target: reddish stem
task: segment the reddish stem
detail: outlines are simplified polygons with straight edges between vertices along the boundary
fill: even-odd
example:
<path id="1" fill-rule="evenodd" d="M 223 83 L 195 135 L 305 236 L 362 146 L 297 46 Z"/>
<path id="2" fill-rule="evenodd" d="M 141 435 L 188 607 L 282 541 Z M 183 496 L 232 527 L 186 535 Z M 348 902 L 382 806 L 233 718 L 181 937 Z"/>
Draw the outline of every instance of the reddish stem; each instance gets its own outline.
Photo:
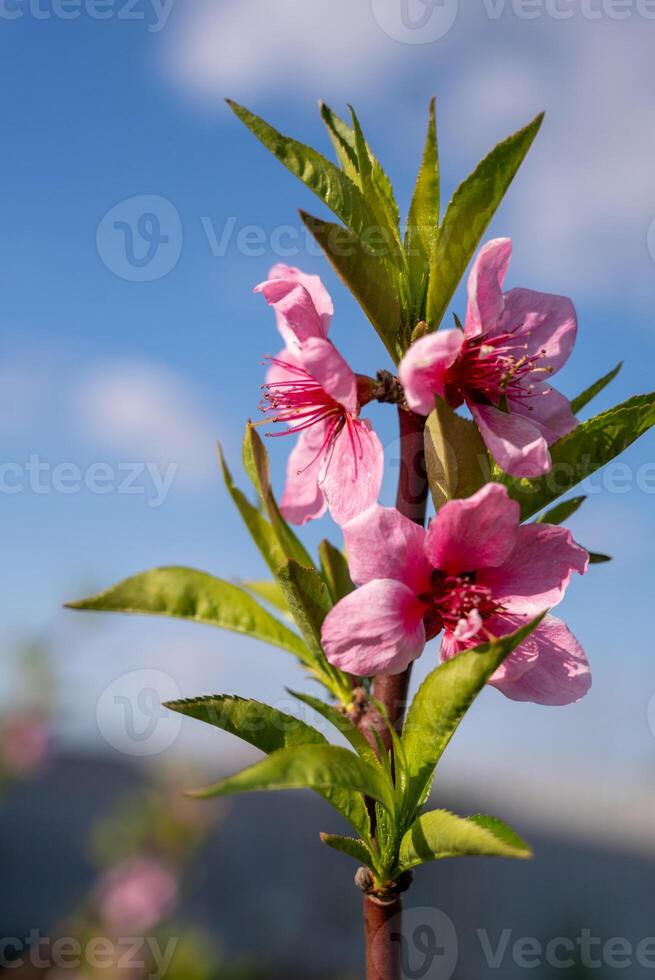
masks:
<path id="1" fill-rule="evenodd" d="M 366 948 L 367 980 L 400 980 L 400 941 L 402 902 L 399 894 L 390 901 L 381 901 L 370 895 L 364 895 L 364 915 Z M 399 511 L 419 525 L 424 526 L 428 492 L 424 447 L 424 434 L 425 418 L 399 406 L 400 444 L 400 470 L 396 506 Z M 400 731 L 406 706 L 411 670 L 411 665 L 400 675 L 376 675 L 374 682 L 374 697 L 384 705 L 391 723 Z M 391 735 L 375 711 L 362 718 L 361 727 L 373 745 L 372 729 L 377 730 L 387 751 L 392 749 Z M 373 806 L 370 810 L 374 821 L 375 812 Z"/>

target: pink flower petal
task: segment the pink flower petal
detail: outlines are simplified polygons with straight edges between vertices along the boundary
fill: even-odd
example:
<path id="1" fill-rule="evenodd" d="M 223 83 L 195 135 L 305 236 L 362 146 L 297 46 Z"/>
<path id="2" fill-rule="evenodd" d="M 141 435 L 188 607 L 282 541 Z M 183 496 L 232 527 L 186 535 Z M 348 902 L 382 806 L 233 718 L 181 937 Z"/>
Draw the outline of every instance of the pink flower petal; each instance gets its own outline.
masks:
<path id="1" fill-rule="evenodd" d="M 271 279 L 259 284 L 254 288 L 254 292 L 263 294 L 268 304 L 274 308 L 277 326 L 287 346 L 294 350 L 298 348 L 299 344 L 311 337 L 324 337 L 326 332 L 323 323 L 310 294 L 304 286 L 293 280 Z"/>
<path id="2" fill-rule="evenodd" d="M 530 356 L 545 350 L 545 356 L 539 363 L 539 368 L 550 368 L 554 371 L 559 370 L 567 360 L 573 348 L 577 333 L 577 318 L 575 309 L 570 299 L 553 294 L 543 293 L 517 287 L 505 294 L 505 309 L 499 325 L 501 330 L 515 331 L 515 335 L 526 342 L 526 354 Z"/>
<path id="3" fill-rule="evenodd" d="M 281 513 L 287 521 L 296 525 L 302 525 L 313 519 L 321 517 L 325 513 L 327 506 L 324 494 L 318 483 L 321 463 L 319 454 L 326 437 L 326 429 L 324 424 L 317 424 L 302 431 L 299 435 L 296 443 L 290 454 L 287 465 L 287 478 L 280 504 Z"/>
<path id="4" fill-rule="evenodd" d="M 451 367 L 458 355 L 463 341 L 463 334 L 458 330 L 453 329 L 433 333 L 418 340 L 410 347 L 399 365 L 399 377 L 404 388 L 407 401 L 412 410 L 423 415 L 428 415 L 434 408 L 436 394 L 444 397 L 444 386 L 446 371 Z"/>
<path id="5" fill-rule="evenodd" d="M 272 359 L 267 371 L 265 381 L 266 385 L 285 383 L 295 383 L 298 379 L 298 373 L 292 369 L 301 367 L 298 356 L 288 349 L 286 347 Z M 285 368 L 286 364 L 290 368 Z"/>
<path id="6" fill-rule="evenodd" d="M 342 526 L 377 502 L 382 480 L 384 456 L 381 443 L 367 420 L 354 419 L 347 417 L 324 463 L 319 479 L 320 486 L 325 494 L 333 521 Z"/>
<path id="7" fill-rule="evenodd" d="M 343 531 L 350 572 L 354 582 L 361 585 L 376 579 L 392 579 L 405 583 L 416 595 L 427 590 L 432 569 L 424 553 L 425 530 L 394 509 L 375 504 L 345 525 Z"/>
<path id="8" fill-rule="evenodd" d="M 561 601 L 574 571 L 584 575 L 588 567 L 589 554 L 573 541 L 571 534 L 566 528 L 545 524 L 530 524 L 519 527 L 514 548 L 500 567 L 486 568 L 479 572 L 477 582 L 492 589 L 494 600 L 498 601 L 510 612 L 533 616 Z"/>
<path id="9" fill-rule="evenodd" d="M 548 472 L 551 467 L 551 459 L 546 440 L 537 426 L 523 416 L 515 413 L 506 413 L 492 406 L 469 403 L 469 407 L 486 445 L 494 459 L 504 472 L 517 477 L 536 477 Z"/>
<path id="10" fill-rule="evenodd" d="M 502 238 L 487 242 L 478 254 L 468 279 L 468 302 L 465 326 L 465 336 L 471 337 L 483 332 L 493 334 L 497 332 L 496 326 L 504 308 L 504 301 L 502 289 L 503 284 L 512 253 L 512 243 L 510 238 Z"/>
<path id="11" fill-rule="evenodd" d="M 448 501 L 441 509 L 431 523 L 425 539 L 426 554 L 433 566 L 451 574 L 474 571 L 484 567 L 493 567 L 503 564 L 514 547 L 518 532 L 520 509 L 518 503 L 511 500 L 505 487 L 490 482 L 469 498 Z"/>
<path id="12" fill-rule="evenodd" d="M 329 294 L 318 275 L 307 274 L 296 268 L 280 263 L 273 266 L 269 273 L 269 279 L 283 279 L 296 282 L 305 288 L 310 295 L 321 320 L 323 328 L 323 335 L 327 336 L 334 311 L 333 303 Z"/>
<path id="13" fill-rule="evenodd" d="M 509 698 L 516 701 L 525 701 L 552 706 L 566 705 L 579 701 L 591 688 L 591 671 L 585 654 L 577 640 L 562 621 L 552 616 L 547 616 L 526 641 L 509 656 L 506 664 L 513 659 L 526 657 L 527 667 L 518 678 L 494 676 L 490 682 Z"/>
<path id="14" fill-rule="evenodd" d="M 298 359 L 304 368 L 323 388 L 330 396 L 352 414 L 357 413 L 357 380 L 355 374 L 330 341 L 322 338 L 310 338 L 303 343 L 298 355 Z"/>
<path id="15" fill-rule="evenodd" d="M 535 384 L 530 397 L 518 399 L 509 398 L 509 407 L 511 412 L 524 416 L 539 430 L 546 440 L 549 446 L 556 441 L 575 429 L 579 423 L 576 417 L 572 413 L 570 401 L 558 391 L 543 381 Z"/>
<path id="16" fill-rule="evenodd" d="M 426 640 L 422 618 L 425 610 L 412 591 L 401 583 L 393 580 L 377 580 L 368 583 L 345 597 L 328 614 L 322 626 L 322 642 L 329 662 L 341 669 L 358 676 L 370 676 L 378 673 L 393 674 L 400 673 L 423 652 Z"/>

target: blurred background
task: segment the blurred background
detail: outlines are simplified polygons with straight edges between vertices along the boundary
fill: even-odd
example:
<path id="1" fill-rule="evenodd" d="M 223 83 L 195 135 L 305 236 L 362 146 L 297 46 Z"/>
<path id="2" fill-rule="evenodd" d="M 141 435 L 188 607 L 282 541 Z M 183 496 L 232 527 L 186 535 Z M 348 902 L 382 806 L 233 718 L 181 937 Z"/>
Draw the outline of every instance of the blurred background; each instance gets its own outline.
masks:
<path id="1" fill-rule="evenodd" d="M 653 386 L 655 270 L 655 4 L 647 0 L 295 0 L 0 0 L 0 56 L 3 98 L 0 391 L 0 500 L 3 669 L 0 673 L 0 962 L 15 975 L 174 977 L 352 978 L 361 975 L 359 896 L 351 884 L 354 865 L 321 847 L 318 830 L 339 830 L 338 820 L 309 794 L 242 798 L 228 806 L 182 802 L 181 790 L 233 770 L 251 758 L 237 741 L 190 720 L 157 711 L 160 699 L 235 692 L 290 709 L 284 687 L 307 684 L 288 656 L 244 638 L 174 622 L 89 616 L 64 611 L 61 605 L 156 564 L 189 564 L 228 578 L 257 578 L 264 570 L 222 487 L 214 452 L 218 438 L 241 484 L 240 442 L 244 421 L 257 412 L 263 355 L 278 350 L 272 315 L 252 289 L 278 260 L 321 274 L 335 299 L 334 338 L 355 369 L 370 374 L 390 364 L 373 330 L 301 229 L 297 207 L 325 216 L 321 204 L 258 145 L 222 102 L 232 96 L 287 133 L 331 153 L 315 104 L 320 97 L 342 114 L 351 102 L 406 211 L 422 150 L 429 97 L 437 96 L 444 199 L 492 146 L 545 108 L 545 124 L 488 234 L 515 240 L 508 283 L 571 296 L 581 321 L 578 345 L 557 386 L 571 397 L 624 358 L 622 374 L 593 404 L 593 413 Z M 407 977 L 565 977 L 650 976 L 655 968 L 655 790 L 655 674 L 649 613 L 653 590 L 655 440 L 649 435 L 581 488 L 590 498 L 570 522 L 577 541 L 614 558 L 573 583 L 561 610 L 589 655 L 595 683 L 583 703 L 559 710 L 508 702 L 495 690 L 484 691 L 444 758 L 435 799 L 462 812 L 489 811 L 509 820 L 536 845 L 530 865 L 473 860 L 422 868 L 408 902 L 415 923 L 432 922 L 446 952 L 407 960 Z M 390 503 L 398 465 L 394 413 L 379 405 L 371 411 L 387 452 L 384 497 Z M 55 940 L 71 936 L 86 950 L 99 935 L 111 941 L 103 956 L 52 955 Z M 158 940 L 118 967 L 117 938 L 136 932 Z M 306 531 L 310 544 L 339 533 L 327 518 Z M 434 643 L 414 670 L 415 685 L 437 661 Z M 278 488 L 288 446 L 270 446 Z M 526 955 L 515 945 L 532 936 L 542 953 Z M 465 301 L 460 290 L 452 307 L 463 317 Z"/>

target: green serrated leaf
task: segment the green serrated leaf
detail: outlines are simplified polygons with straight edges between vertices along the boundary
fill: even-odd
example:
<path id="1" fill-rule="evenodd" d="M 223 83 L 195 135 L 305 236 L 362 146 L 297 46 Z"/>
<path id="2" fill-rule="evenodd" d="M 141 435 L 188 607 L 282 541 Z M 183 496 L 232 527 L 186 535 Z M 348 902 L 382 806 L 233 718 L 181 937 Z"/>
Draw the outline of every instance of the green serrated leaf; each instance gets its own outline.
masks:
<path id="1" fill-rule="evenodd" d="M 509 827 L 498 819 L 480 815 L 468 818 L 461 818 L 445 810 L 434 810 L 420 816 L 403 837 L 400 848 L 399 869 L 404 871 L 433 860 L 470 855 L 494 856 L 524 859 L 533 856 L 530 847 Z"/>
<path id="2" fill-rule="evenodd" d="M 282 517 L 271 487 L 268 455 L 263 443 L 253 424 L 249 422 L 246 427 L 242 449 L 244 468 L 260 498 L 284 558 L 288 557 L 307 567 L 315 567 L 311 557 L 301 542 Z M 271 568 L 275 573 L 280 563 Z"/>
<path id="3" fill-rule="evenodd" d="M 604 389 L 618 374 L 623 366 L 622 360 L 612 370 L 602 377 L 571 401 L 571 411 L 576 414 Z"/>
<path id="4" fill-rule="evenodd" d="M 327 586 L 334 604 L 354 590 L 355 586 L 350 576 L 347 560 L 341 551 L 332 545 L 328 540 L 324 539 L 320 544 L 318 550 L 322 576 Z"/>
<path id="5" fill-rule="evenodd" d="M 427 799 L 434 770 L 445 749 L 466 712 L 489 679 L 507 657 L 541 622 L 543 614 L 510 634 L 483 644 L 459 654 L 431 672 L 420 687 L 413 700 L 407 715 L 402 736 L 409 771 L 407 812 L 411 813 Z"/>
<path id="6" fill-rule="evenodd" d="M 221 628 L 248 635 L 293 653 L 305 663 L 314 661 L 310 652 L 300 637 L 262 608 L 253 597 L 234 585 L 197 570 L 180 567 L 163 567 L 135 575 L 92 597 L 68 604 L 68 608 L 83 610 L 169 616 Z"/>
<path id="7" fill-rule="evenodd" d="M 340 164 L 347 176 L 361 189 L 355 138 L 352 128 L 325 104 L 321 101 L 319 105 L 321 116 L 327 128 Z"/>
<path id="8" fill-rule="evenodd" d="M 286 601 L 297 625 L 311 653 L 314 670 L 325 685 L 338 697 L 346 703 L 351 697 L 351 682 L 347 675 L 331 665 L 326 659 L 321 642 L 321 626 L 332 604 L 327 588 L 316 570 L 303 567 L 289 559 L 278 571 L 278 580 Z"/>
<path id="9" fill-rule="evenodd" d="M 240 738 L 264 752 L 270 754 L 284 748 L 293 748 L 303 745 L 324 745 L 328 744 L 323 734 L 297 718 L 257 701 L 229 696 L 212 696 L 165 703 L 167 708 L 210 724 Z M 361 796 L 348 790 L 324 788 L 315 790 L 329 802 L 361 831 L 367 833 L 368 815 Z"/>
<path id="10" fill-rule="evenodd" d="M 539 114 L 530 124 L 495 147 L 458 188 L 449 204 L 440 227 L 432 252 L 426 311 L 426 318 L 431 329 L 437 329 L 459 283 L 483 235 L 526 155 L 542 123 L 543 114 Z"/>
<path id="11" fill-rule="evenodd" d="M 399 272 L 377 255 L 355 235 L 341 226 L 315 217 L 301 210 L 299 216 L 325 253 L 336 272 L 354 296 L 380 337 L 392 359 L 397 365 L 403 352 L 400 335 L 402 315 L 399 299 Z"/>
<path id="12" fill-rule="evenodd" d="M 326 744 L 327 740 L 320 732 L 301 720 L 258 701 L 229 695 L 215 695 L 164 703 L 166 708 L 204 722 L 238 737 L 268 754 L 283 748 L 289 748 L 307 744 Z"/>
<path id="13" fill-rule="evenodd" d="M 440 508 L 448 500 L 471 496 L 489 479 L 489 461 L 487 451 L 478 429 L 474 423 L 457 415 L 444 400 L 436 396 L 434 410 L 427 419 L 425 430 L 425 454 L 430 490 L 436 509 Z"/>
<path id="14" fill-rule="evenodd" d="M 310 707 L 331 723 L 348 741 L 357 754 L 367 761 L 375 765 L 378 765 L 378 758 L 375 752 L 363 734 L 348 717 L 336 708 L 318 699 L 306 694 L 289 690 L 291 695 Z"/>
<path id="15" fill-rule="evenodd" d="M 563 523 L 578 510 L 587 498 L 585 494 L 570 499 L 559 504 L 543 513 L 537 518 L 536 523 L 544 523 L 554 525 L 559 525 Z"/>
<path id="16" fill-rule="evenodd" d="M 310 189 L 358 236 L 376 225 L 376 219 L 359 188 L 334 164 L 312 148 L 283 135 L 244 107 L 228 99 L 229 105 L 237 116 L 275 157 Z"/>
<path id="17" fill-rule="evenodd" d="M 655 423 L 655 393 L 633 397 L 625 402 L 578 425 L 571 433 L 559 440 L 550 447 L 552 462 L 551 472 L 540 478 L 531 480 L 502 477 L 511 497 L 520 503 L 522 519 L 526 519 L 544 508 L 609 462 L 651 428 Z"/>
<path id="18" fill-rule="evenodd" d="M 331 834 L 321 833 L 320 837 L 323 843 L 332 848 L 348 856 L 353 858 L 360 863 L 374 870 L 375 868 L 375 861 L 371 853 L 362 841 L 354 838 Z"/>
<path id="19" fill-rule="evenodd" d="M 273 574 L 283 562 L 287 556 L 273 527 L 258 508 L 252 505 L 243 492 L 236 487 L 219 444 L 218 448 L 219 460 L 226 488 L 239 512 L 252 538 Z"/>
<path id="20" fill-rule="evenodd" d="M 393 788 L 380 768 L 375 768 L 347 749 L 330 745 L 305 745 L 298 747 L 278 750 L 263 760 L 235 775 L 227 778 L 212 786 L 190 792 L 193 797 L 206 798 L 232 795 L 245 792 L 307 788 L 318 790 L 344 789 L 363 794 L 381 803 L 390 813 L 394 809 Z"/>
<path id="21" fill-rule="evenodd" d="M 435 98 L 430 100 L 428 131 L 421 165 L 418 175 L 409 211 L 405 236 L 405 244 L 409 268 L 410 288 L 416 319 L 423 320 L 425 316 L 425 303 L 432 250 L 438 232 L 440 211 L 440 177 L 435 113 Z"/>

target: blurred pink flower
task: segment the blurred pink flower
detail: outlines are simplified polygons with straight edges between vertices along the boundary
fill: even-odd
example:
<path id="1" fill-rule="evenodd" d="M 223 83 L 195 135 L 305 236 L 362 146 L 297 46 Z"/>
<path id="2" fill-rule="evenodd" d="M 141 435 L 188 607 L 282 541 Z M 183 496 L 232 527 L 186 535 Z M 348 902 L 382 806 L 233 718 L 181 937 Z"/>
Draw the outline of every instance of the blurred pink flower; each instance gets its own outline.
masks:
<path id="1" fill-rule="evenodd" d="M 357 676 L 400 673 L 422 653 L 427 641 L 443 631 L 440 659 L 445 660 L 484 641 L 489 635 L 504 636 L 562 599 L 573 572 L 585 573 L 589 554 L 575 543 L 566 529 L 545 524 L 519 525 L 519 506 L 500 484 L 489 483 L 470 498 L 446 502 L 426 531 L 393 509 L 375 505 L 343 528 L 351 576 L 360 587 L 344 598 L 329 612 L 323 624 L 322 639 L 329 662 Z M 508 658 L 489 681 L 510 698 L 554 705 L 579 700 L 590 687 L 590 671 L 584 652 L 563 622 L 549 615 Z"/>
<path id="2" fill-rule="evenodd" d="M 504 471 L 515 476 L 535 477 L 551 470 L 549 446 L 578 425 L 567 399 L 545 382 L 545 378 L 561 368 L 571 353 L 577 333 L 577 317 L 571 301 L 564 297 L 517 288 L 503 294 L 502 287 L 512 251 L 511 239 L 499 239 L 488 242 L 478 255 L 468 280 L 468 307 L 464 330 L 445 330 L 425 336 L 412 345 L 400 364 L 399 373 L 410 408 L 423 415 L 431 413 L 436 393 L 454 408 L 466 402 L 494 459 Z"/>
<path id="3" fill-rule="evenodd" d="M 109 927 L 118 930 L 128 928 L 138 932 L 155 926 L 171 913 L 177 894 L 177 881 L 171 870 L 159 861 L 145 856 L 120 863 L 105 874 L 98 886 L 98 907 L 103 920 Z"/>
<path id="4" fill-rule="evenodd" d="M 49 746 L 50 728 L 42 719 L 26 714 L 14 714 L 7 717 L 3 722 L 0 733 L 0 767 L 13 775 L 22 776 L 31 774 L 39 770 L 47 759 Z"/>
<path id="5" fill-rule="evenodd" d="M 328 507 L 335 522 L 343 524 L 373 504 L 377 499 L 382 479 L 383 449 L 369 421 L 359 419 L 360 403 L 357 377 L 327 337 L 333 311 L 332 301 L 319 278 L 284 265 L 277 265 L 272 269 L 268 280 L 255 287 L 274 309 L 278 328 L 287 345 L 271 362 L 264 387 L 263 410 L 271 415 L 270 422 L 285 423 L 289 428 L 274 435 L 298 434 L 298 440 L 289 457 L 286 483 L 281 500 L 281 512 L 291 523 L 302 524 L 323 514 Z"/>

